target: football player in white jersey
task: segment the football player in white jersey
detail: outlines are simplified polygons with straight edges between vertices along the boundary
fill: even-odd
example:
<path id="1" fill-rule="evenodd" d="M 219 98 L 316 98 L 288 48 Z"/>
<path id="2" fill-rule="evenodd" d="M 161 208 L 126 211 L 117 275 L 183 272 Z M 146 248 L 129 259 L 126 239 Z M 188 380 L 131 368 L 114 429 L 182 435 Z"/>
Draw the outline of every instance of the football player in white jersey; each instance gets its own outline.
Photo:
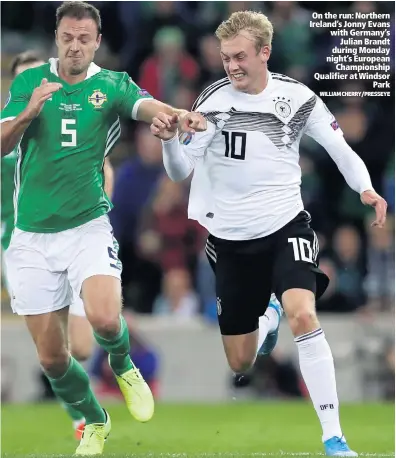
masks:
<path id="1" fill-rule="evenodd" d="M 296 342 L 301 371 L 323 430 L 322 438 L 327 456 L 358 456 L 348 446 L 341 428 L 333 356 L 315 311 L 315 298 L 319 298 L 327 288 L 328 279 L 318 267 L 319 241 L 310 226 L 310 216 L 304 209 L 300 191 L 299 142 L 304 134 L 309 135 L 324 147 L 335 162 L 350 187 L 360 194 L 362 203 L 375 208 L 376 218 L 373 224 L 381 228 L 385 223 L 387 204 L 374 190 L 365 164 L 347 144 L 337 123 L 320 98 L 304 85 L 286 76 L 269 72 L 267 66 L 271 51 L 272 25 L 264 14 L 244 11 L 235 13 L 218 27 L 216 34 L 220 41 L 222 58 L 227 77 L 208 87 L 197 100 L 192 109 L 204 114 L 207 120 L 207 131 L 178 138 L 177 117 L 161 114 L 152 121 L 151 132 L 163 140 L 163 157 L 166 170 L 172 181 L 185 180 L 194 170 L 189 201 L 189 217 L 198 220 L 210 233 L 206 248 L 207 254 L 215 271 L 219 321 L 225 351 L 230 367 L 236 372 L 244 372 L 254 363 L 258 344 L 258 323 L 272 292 L 280 299 Z"/>

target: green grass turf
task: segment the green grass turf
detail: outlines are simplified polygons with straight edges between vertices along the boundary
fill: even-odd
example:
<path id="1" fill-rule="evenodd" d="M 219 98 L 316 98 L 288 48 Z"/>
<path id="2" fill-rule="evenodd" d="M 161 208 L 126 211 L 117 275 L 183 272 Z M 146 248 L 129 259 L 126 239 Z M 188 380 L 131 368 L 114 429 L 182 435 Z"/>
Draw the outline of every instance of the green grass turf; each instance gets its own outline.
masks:
<path id="1" fill-rule="evenodd" d="M 213 405 L 198 405 L 158 404 L 154 418 L 148 424 L 140 424 L 130 417 L 124 404 L 107 405 L 112 421 L 112 432 L 106 444 L 104 456 L 117 458 L 126 457 L 188 457 L 236 457 L 241 458 L 273 456 L 323 456 L 320 425 L 310 403 L 242 403 L 236 402 L 231 404 Z M 77 446 L 73 439 L 70 420 L 58 405 L 2 406 L 2 457 L 70 457 Z M 341 411 L 342 424 L 350 446 L 364 456 L 394 456 L 394 436 L 395 428 L 394 405 L 365 404 L 361 405 L 343 405 Z"/>

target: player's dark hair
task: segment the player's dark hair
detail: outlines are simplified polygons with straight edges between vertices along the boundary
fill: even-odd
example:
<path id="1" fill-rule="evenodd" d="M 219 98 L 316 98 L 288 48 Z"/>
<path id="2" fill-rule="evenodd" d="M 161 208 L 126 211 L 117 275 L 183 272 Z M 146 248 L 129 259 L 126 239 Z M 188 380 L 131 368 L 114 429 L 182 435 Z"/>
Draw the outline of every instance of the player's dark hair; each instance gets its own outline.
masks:
<path id="1" fill-rule="evenodd" d="M 28 51 L 23 52 L 15 56 L 11 63 L 10 70 L 13 78 L 14 76 L 15 78 L 18 66 L 23 65 L 44 61 L 43 57 L 37 52 L 32 50 L 28 50 Z"/>
<path id="2" fill-rule="evenodd" d="M 99 10 L 92 5 L 86 2 L 80 1 L 67 1 L 62 3 L 62 5 L 57 8 L 56 13 L 56 29 L 58 29 L 61 20 L 65 17 L 75 18 L 79 20 L 86 18 L 90 18 L 93 19 L 97 26 L 98 32 L 98 36 L 101 32 L 101 18 Z"/>

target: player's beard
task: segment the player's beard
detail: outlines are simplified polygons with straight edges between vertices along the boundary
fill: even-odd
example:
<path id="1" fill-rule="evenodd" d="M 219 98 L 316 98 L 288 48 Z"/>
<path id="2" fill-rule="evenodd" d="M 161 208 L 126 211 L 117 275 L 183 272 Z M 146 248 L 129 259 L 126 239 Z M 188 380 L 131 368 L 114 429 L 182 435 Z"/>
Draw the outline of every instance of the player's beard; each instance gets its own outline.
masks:
<path id="1" fill-rule="evenodd" d="M 72 56 L 69 62 L 69 66 L 68 71 L 69 69 L 69 74 L 75 76 L 79 75 L 83 73 L 87 70 L 88 66 L 84 61 L 84 60 L 86 60 L 81 57 L 75 60 L 74 59 Z"/>
<path id="2" fill-rule="evenodd" d="M 76 76 L 81 74 L 87 71 L 88 67 L 89 66 L 82 62 L 73 62 L 69 68 L 69 71 L 70 75 Z"/>
<path id="3" fill-rule="evenodd" d="M 81 74 L 87 69 L 80 66 L 71 66 L 70 69 L 70 75 L 76 76 Z"/>

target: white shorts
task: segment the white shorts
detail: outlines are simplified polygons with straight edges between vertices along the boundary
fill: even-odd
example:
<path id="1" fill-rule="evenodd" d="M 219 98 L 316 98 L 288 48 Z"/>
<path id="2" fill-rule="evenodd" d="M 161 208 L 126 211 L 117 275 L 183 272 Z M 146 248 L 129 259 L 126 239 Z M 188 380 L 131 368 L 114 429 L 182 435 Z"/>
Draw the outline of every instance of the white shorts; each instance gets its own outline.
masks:
<path id="1" fill-rule="evenodd" d="M 2 250 L 1 255 L 1 278 L 2 282 L 1 286 L 6 288 L 8 294 L 10 298 L 12 297 L 11 292 L 10 284 L 9 283 L 6 265 L 5 260 L 5 252 L 6 251 Z"/>
<path id="2" fill-rule="evenodd" d="M 118 244 L 113 235 L 112 227 L 106 214 L 98 218 L 76 228 L 56 233 L 35 233 L 22 231 L 16 228 L 12 236 L 10 245 L 6 252 L 5 257 L 8 278 L 12 293 L 11 305 L 15 313 L 22 315 L 36 315 L 55 311 L 71 305 L 76 297 L 75 311 L 84 307 L 78 300 L 84 280 L 95 275 L 108 275 L 121 279 L 122 265 L 118 258 Z"/>
<path id="3" fill-rule="evenodd" d="M 73 296 L 72 303 L 69 309 L 69 314 L 82 317 L 86 316 L 83 302 L 80 296 L 75 292 L 73 292 Z M 5 252 L 3 250 L 2 255 L 2 270 L 1 274 L 2 274 L 3 285 L 6 289 L 9 296 L 11 303 L 12 301 L 12 295 L 7 273 L 5 261 L 4 260 L 5 256 Z"/>
<path id="4" fill-rule="evenodd" d="M 86 316 L 85 311 L 84 304 L 80 296 L 75 292 L 73 292 L 73 295 L 72 302 L 69 309 L 69 314 L 77 316 L 84 317 Z"/>

